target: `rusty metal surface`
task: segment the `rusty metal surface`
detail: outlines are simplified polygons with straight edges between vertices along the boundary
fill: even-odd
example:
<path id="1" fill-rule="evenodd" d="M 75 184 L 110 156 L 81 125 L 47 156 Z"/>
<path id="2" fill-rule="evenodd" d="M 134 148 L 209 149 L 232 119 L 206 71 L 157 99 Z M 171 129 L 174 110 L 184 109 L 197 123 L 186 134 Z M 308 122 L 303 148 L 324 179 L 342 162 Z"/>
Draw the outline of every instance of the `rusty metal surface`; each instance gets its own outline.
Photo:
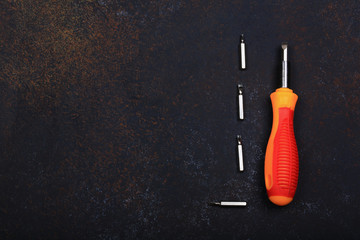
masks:
<path id="1" fill-rule="evenodd" d="M 284 238 L 289 239 L 360 238 L 358 223 L 360 215 L 360 137 L 360 74 L 359 70 L 360 40 L 360 3 L 356 1 L 139 1 L 123 2 L 112 0 L 45 1 L 5 0 L 0 3 L 0 233 L 1 239 L 243 239 Z M 293 203 L 283 208 L 274 207 L 266 198 L 263 176 L 263 162 L 272 119 L 269 94 L 280 85 L 279 46 L 284 40 L 289 42 L 291 67 L 290 86 L 299 96 L 295 117 L 295 133 L 299 148 L 300 172 L 298 189 Z M 248 70 L 239 73 L 237 49 L 239 33 L 244 33 L 247 41 Z M 248 202 L 248 207 L 240 209 L 208 207 L 207 202 L 215 200 L 239 200 Z M 236 83 L 244 84 L 245 121 L 237 122 Z M 245 173 L 237 173 L 236 134 L 241 134 L 244 148 Z"/>

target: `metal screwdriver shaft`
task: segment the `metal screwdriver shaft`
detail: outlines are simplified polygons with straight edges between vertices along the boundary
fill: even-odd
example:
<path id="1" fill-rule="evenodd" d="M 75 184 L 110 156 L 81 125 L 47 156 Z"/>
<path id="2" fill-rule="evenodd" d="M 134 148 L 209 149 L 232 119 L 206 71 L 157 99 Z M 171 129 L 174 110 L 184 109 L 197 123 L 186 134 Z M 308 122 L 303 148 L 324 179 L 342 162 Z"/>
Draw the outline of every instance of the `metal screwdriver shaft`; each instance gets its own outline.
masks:
<path id="1" fill-rule="evenodd" d="M 219 202 L 213 202 L 208 204 L 219 206 L 225 206 L 234 207 L 245 206 L 248 204 L 245 202 L 226 202 L 223 201 Z"/>
<path id="2" fill-rule="evenodd" d="M 239 169 L 241 172 L 244 171 L 243 156 L 242 144 L 241 140 L 240 135 L 237 135 L 238 149 L 238 155 L 239 165 Z"/>
<path id="3" fill-rule="evenodd" d="M 240 54 L 239 52 L 240 56 L 240 70 L 245 70 L 246 68 L 246 55 L 244 34 L 241 34 L 240 39 L 240 44 L 239 48 Z"/>
<path id="4" fill-rule="evenodd" d="M 244 120 L 244 114 L 243 97 L 243 86 L 240 84 L 238 84 L 238 97 L 239 113 L 239 118 L 240 120 Z"/>
<path id="5" fill-rule="evenodd" d="M 285 41 L 283 44 L 282 42 L 282 51 L 283 55 L 282 66 L 282 88 L 287 88 L 288 86 L 288 58 L 287 54 L 288 50 L 288 45 Z"/>

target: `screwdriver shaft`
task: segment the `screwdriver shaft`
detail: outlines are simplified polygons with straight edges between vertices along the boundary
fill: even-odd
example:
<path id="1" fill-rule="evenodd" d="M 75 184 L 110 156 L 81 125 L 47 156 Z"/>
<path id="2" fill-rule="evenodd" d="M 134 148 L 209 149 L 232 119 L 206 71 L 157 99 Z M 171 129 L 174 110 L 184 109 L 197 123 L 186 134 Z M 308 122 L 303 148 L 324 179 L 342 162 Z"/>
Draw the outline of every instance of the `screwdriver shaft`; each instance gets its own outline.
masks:
<path id="1" fill-rule="evenodd" d="M 226 202 L 223 201 L 219 202 L 214 202 L 209 204 L 220 206 L 235 206 L 233 207 L 238 206 L 245 206 L 248 204 L 245 202 Z"/>
<path id="2" fill-rule="evenodd" d="M 282 66 L 282 88 L 287 88 L 288 86 L 288 58 L 287 54 L 288 50 L 288 45 L 285 41 L 283 44 L 282 42 L 282 51 L 283 55 Z"/>
<path id="3" fill-rule="evenodd" d="M 244 120 L 244 113 L 243 98 L 243 88 L 241 84 L 238 84 L 238 92 L 239 92 L 238 96 L 239 112 L 239 118 L 240 120 Z"/>
<path id="4" fill-rule="evenodd" d="M 246 54 L 245 45 L 244 34 L 241 34 L 240 39 L 240 68 L 241 70 L 245 70 L 246 68 Z"/>
<path id="5" fill-rule="evenodd" d="M 239 165 L 239 169 L 241 172 L 244 171 L 243 158 L 242 143 L 239 135 L 237 136 L 238 146 L 238 155 Z"/>

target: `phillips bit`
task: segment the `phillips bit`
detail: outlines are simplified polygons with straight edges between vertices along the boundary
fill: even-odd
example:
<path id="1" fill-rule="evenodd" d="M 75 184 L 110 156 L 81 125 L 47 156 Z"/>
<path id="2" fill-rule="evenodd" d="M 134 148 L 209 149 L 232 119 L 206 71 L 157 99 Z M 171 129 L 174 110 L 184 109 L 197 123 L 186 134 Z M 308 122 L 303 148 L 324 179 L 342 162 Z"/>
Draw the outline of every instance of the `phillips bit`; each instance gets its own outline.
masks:
<path id="1" fill-rule="evenodd" d="M 221 206 L 236 207 L 246 206 L 248 204 L 245 202 L 230 202 L 223 201 L 219 202 L 213 202 L 209 203 L 210 205 Z"/>
<path id="2" fill-rule="evenodd" d="M 242 144 L 240 136 L 241 135 L 237 135 L 238 149 L 238 155 L 239 165 L 239 169 L 241 172 L 244 171 L 243 158 Z"/>
<path id="3" fill-rule="evenodd" d="M 243 86 L 240 84 L 238 84 L 238 97 L 239 113 L 239 118 L 240 120 L 244 120 L 244 114 L 243 97 Z"/>
<path id="4" fill-rule="evenodd" d="M 241 70 L 245 70 L 246 68 L 246 55 L 245 48 L 246 44 L 245 46 L 244 34 L 241 34 L 240 39 L 239 53 L 240 57 L 240 68 Z"/>

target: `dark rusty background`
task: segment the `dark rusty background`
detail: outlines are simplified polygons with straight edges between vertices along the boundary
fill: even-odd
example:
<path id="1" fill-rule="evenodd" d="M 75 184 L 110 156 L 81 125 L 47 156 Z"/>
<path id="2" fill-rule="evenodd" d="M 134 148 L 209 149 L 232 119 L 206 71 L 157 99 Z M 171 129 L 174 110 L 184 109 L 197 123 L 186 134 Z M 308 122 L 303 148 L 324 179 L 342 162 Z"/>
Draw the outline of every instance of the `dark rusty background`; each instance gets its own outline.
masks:
<path id="1" fill-rule="evenodd" d="M 150 1 L 80 0 L 75 1 L 57 0 L 2 0 L 0 7 L 0 238 L 70 239 L 260 239 L 265 237 L 288 239 L 360 238 L 359 220 L 360 216 L 360 69 L 360 1 L 229 1 L 205 0 L 201 1 L 161 0 Z M 299 185 L 295 199 L 288 207 L 278 208 L 267 200 L 263 177 L 263 161 L 272 118 L 269 96 L 280 84 L 280 45 L 282 41 L 289 41 L 291 68 L 290 86 L 299 96 L 295 117 L 295 133 L 299 147 L 300 167 Z M 237 48 L 240 33 L 244 33 L 247 43 L 248 71 L 239 72 Z M 245 94 L 245 121 L 237 121 L 237 83 L 243 83 Z M 240 200 L 249 202 L 246 208 L 220 208 L 208 206 L 207 202 L 216 200 Z M 235 137 L 241 133 L 244 145 L 245 173 L 238 173 Z"/>

